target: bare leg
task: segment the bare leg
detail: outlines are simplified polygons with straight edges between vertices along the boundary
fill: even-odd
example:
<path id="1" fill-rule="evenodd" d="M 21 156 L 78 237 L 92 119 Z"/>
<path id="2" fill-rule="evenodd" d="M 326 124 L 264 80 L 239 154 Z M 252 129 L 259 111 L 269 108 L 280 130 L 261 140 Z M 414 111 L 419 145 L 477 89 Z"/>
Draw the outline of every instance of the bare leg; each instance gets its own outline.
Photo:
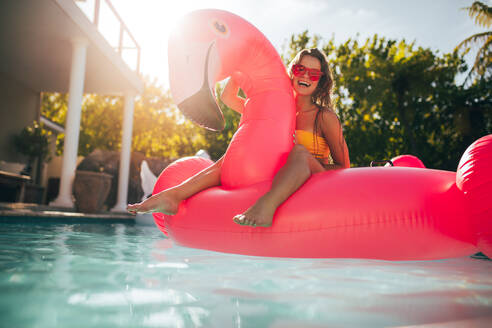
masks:
<path id="1" fill-rule="evenodd" d="M 143 213 L 160 212 L 169 215 L 173 215 L 177 213 L 180 201 L 188 198 L 198 192 L 210 187 L 220 185 L 220 177 L 221 167 L 223 159 L 221 157 L 217 162 L 176 186 L 162 191 L 152 196 L 140 203 L 134 204 L 129 204 L 127 207 L 127 211 L 131 213 Z"/>
<path id="2" fill-rule="evenodd" d="M 321 172 L 325 170 L 321 164 L 310 154 L 304 146 L 299 145 L 295 145 L 290 153 L 286 163 L 278 172 L 273 180 L 271 188 L 266 194 L 259 198 L 255 204 L 243 213 L 235 216 L 232 220 L 241 225 L 246 225 L 267 227 L 271 226 L 274 213 L 279 205 L 281 204 L 293 193 L 314 173 Z"/>

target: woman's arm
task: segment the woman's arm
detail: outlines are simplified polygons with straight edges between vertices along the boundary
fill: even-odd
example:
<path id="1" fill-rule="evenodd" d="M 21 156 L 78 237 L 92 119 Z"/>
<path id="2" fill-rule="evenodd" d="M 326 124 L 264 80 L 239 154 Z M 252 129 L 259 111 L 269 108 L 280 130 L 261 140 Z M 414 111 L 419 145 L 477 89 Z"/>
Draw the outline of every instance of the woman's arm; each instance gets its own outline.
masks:
<path id="1" fill-rule="evenodd" d="M 325 110 L 321 115 L 321 129 L 330 151 L 334 164 L 324 164 L 325 169 L 332 169 L 349 168 L 350 166 L 349 152 L 343 134 L 342 128 L 339 120 L 336 114 L 330 110 Z"/>
<path id="2" fill-rule="evenodd" d="M 225 87 L 221 96 L 222 102 L 230 108 L 242 114 L 244 109 L 245 99 L 238 96 L 239 86 L 236 81 L 232 76 L 227 83 Z"/>

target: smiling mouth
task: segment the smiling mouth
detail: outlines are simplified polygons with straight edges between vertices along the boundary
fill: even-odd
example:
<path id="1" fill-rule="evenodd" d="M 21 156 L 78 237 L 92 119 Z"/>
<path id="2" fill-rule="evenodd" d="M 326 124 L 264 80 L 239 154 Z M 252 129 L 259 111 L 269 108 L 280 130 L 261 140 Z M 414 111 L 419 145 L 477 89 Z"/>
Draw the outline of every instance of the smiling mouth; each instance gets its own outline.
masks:
<path id="1" fill-rule="evenodd" d="M 301 86 L 305 87 L 309 87 L 312 85 L 308 83 L 303 81 L 298 81 L 298 85 Z"/>

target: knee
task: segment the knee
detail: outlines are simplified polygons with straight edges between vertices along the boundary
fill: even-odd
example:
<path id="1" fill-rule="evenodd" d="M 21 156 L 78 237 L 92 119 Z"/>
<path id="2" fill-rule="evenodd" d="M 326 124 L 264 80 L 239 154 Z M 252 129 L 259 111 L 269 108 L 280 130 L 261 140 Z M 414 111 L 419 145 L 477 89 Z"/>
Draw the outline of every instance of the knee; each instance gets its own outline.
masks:
<path id="1" fill-rule="evenodd" d="M 290 153 L 290 155 L 295 156 L 305 156 L 310 153 L 309 152 L 306 147 L 302 145 L 297 144 L 295 145 L 294 145 Z"/>
<path id="2" fill-rule="evenodd" d="M 289 161 L 292 161 L 300 163 L 308 163 L 308 157 L 310 154 L 308 150 L 307 150 L 305 146 L 296 144 L 294 146 L 289 154 Z"/>

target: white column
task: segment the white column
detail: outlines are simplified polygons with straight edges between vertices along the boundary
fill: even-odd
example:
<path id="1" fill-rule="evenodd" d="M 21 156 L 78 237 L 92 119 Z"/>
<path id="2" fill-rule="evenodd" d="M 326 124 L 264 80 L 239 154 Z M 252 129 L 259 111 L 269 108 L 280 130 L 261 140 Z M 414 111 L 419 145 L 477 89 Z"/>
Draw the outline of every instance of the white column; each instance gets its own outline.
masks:
<path id="1" fill-rule="evenodd" d="M 73 208 L 72 189 L 72 185 L 75 175 L 79 136 L 82 99 L 84 86 L 86 57 L 88 42 L 83 39 L 72 40 L 73 49 L 70 78 L 69 91 L 68 108 L 65 129 L 64 147 L 60 187 L 58 196 L 54 201 L 50 203 L 51 206 L 68 207 Z"/>
<path id="2" fill-rule="evenodd" d="M 120 161 L 118 183 L 117 204 L 110 210 L 113 212 L 126 212 L 128 188 L 129 173 L 130 165 L 130 160 L 132 137 L 133 118 L 134 106 L 134 94 L 130 92 L 126 92 L 125 98 L 123 124 L 122 139 Z"/>

